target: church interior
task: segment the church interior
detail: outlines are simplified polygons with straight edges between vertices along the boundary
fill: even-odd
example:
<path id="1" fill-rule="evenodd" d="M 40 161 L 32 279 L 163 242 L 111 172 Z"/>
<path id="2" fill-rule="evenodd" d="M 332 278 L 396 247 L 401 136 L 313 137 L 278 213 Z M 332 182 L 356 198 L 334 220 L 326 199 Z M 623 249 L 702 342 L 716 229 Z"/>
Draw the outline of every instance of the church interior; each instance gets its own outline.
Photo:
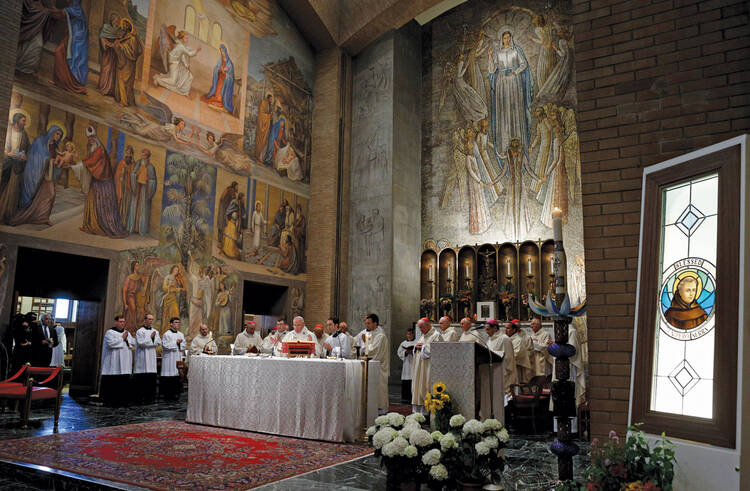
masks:
<path id="1" fill-rule="evenodd" d="M 8 0 L 0 9 L 0 138 L 3 144 L 0 186 L 0 489 L 522 490 L 667 491 L 750 490 L 750 450 L 750 353 L 744 354 L 744 337 L 750 337 L 750 173 L 750 3 L 742 0 Z"/>

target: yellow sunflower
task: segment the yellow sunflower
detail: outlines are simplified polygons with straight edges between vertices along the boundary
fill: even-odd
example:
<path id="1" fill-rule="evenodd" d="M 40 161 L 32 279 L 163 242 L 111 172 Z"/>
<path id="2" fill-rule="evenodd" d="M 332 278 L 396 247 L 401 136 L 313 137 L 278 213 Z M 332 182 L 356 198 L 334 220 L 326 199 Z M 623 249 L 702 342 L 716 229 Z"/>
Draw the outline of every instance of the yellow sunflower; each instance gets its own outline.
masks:
<path id="1" fill-rule="evenodd" d="M 440 394 L 444 393 L 446 389 L 446 385 L 442 382 L 438 382 L 433 385 L 432 390 L 435 394 Z"/>
<path id="2" fill-rule="evenodd" d="M 432 396 L 430 392 L 427 392 L 425 396 L 425 400 L 431 400 L 432 398 Z"/>
<path id="3" fill-rule="evenodd" d="M 444 404 L 442 400 L 436 400 L 438 399 L 434 400 L 434 405 L 437 411 L 441 410 L 444 408 Z"/>
<path id="4" fill-rule="evenodd" d="M 450 396 L 446 393 L 442 393 L 440 396 L 440 400 L 445 403 L 450 401 Z"/>

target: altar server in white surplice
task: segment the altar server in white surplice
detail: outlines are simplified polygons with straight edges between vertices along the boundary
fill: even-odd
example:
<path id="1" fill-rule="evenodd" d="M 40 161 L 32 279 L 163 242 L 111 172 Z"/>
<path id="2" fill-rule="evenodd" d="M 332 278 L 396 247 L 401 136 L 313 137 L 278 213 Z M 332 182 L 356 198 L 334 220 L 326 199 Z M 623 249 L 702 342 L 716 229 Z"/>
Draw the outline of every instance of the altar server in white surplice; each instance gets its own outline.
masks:
<path id="1" fill-rule="evenodd" d="M 205 323 L 199 324 L 199 334 L 194 337 L 191 341 L 189 352 L 191 356 L 195 356 L 217 354 L 218 348 L 213 338 L 212 334 Z"/>
<path id="2" fill-rule="evenodd" d="M 513 345 L 516 365 L 517 369 L 517 375 L 518 383 L 527 383 L 533 375 L 532 372 L 531 358 L 533 350 L 533 344 L 531 340 L 520 327 L 520 322 L 516 319 L 505 324 L 505 329 L 506 335 L 510 338 Z"/>
<path id="3" fill-rule="evenodd" d="M 480 335 L 471 331 L 472 326 L 472 322 L 470 318 L 466 317 L 467 318 L 462 319 L 460 324 L 461 330 L 461 334 L 458 341 L 461 342 L 474 342 L 479 344 L 483 343 L 482 342 Z"/>
<path id="4" fill-rule="evenodd" d="M 415 332 L 414 327 L 410 327 L 406 333 L 406 340 L 402 341 L 397 350 L 397 356 L 403 361 L 401 374 L 402 394 L 402 402 L 411 402 L 411 387 L 413 375 L 414 363 L 414 346 L 416 345 Z"/>
<path id="5" fill-rule="evenodd" d="M 390 362 L 390 343 L 383 329 L 379 327 L 379 318 L 377 314 L 371 313 L 365 319 L 365 330 L 356 336 L 362 345 L 360 353 L 372 359 L 380 362 L 380 378 L 378 404 L 378 410 L 379 414 L 385 414 L 388 410 L 389 405 L 388 390 L 388 382 Z"/>
<path id="6" fill-rule="evenodd" d="M 456 328 L 450 326 L 451 320 L 449 317 L 445 316 L 440 318 L 438 327 L 437 331 L 438 335 L 436 342 L 458 342 L 460 335 Z"/>
<path id="7" fill-rule="evenodd" d="M 503 368 L 504 388 L 506 393 L 510 395 L 510 385 L 518 383 L 517 374 L 517 369 L 514 350 L 512 342 L 507 335 L 499 331 L 499 323 L 493 319 L 486 324 L 486 329 L 488 336 L 487 344 L 488 348 L 503 356 Z"/>
<path id="8" fill-rule="evenodd" d="M 160 392 L 163 397 L 168 400 L 178 400 L 182 391 L 182 383 L 177 366 L 177 362 L 182 360 L 182 352 L 186 344 L 183 334 L 179 331 L 180 327 L 180 320 L 177 316 L 170 319 L 170 329 L 164 332 L 162 339 L 162 360 L 160 384 Z"/>
<path id="9" fill-rule="evenodd" d="M 238 334 L 234 343 L 234 355 L 242 355 L 246 353 L 259 353 L 262 345 L 262 339 L 259 334 L 256 333 L 256 323 L 253 321 L 247 321 L 245 325 L 245 330 Z"/>
<path id="10" fill-rule="evenodd" d="M 414 364 L 414 368 L 412 384 L 412 408 L 413 412 L 420 412 L 427 415 L 424 405 L 424 401 L 426 394 L 431 388 L 429 384 L 430 370 L 431 343 L 437 339 L 439 334 L 436 329 L 432 328 L 431 321 L 427 318 L 421 318 L 417 324 L 421 332 L 421 336 L 419 337 L 415 346 Z"/>
<path id="11" fill-rule="evenodd" d="M 133 366 L 132 350 L 135 346 L 135 341 L 131 334 L 125 330 L 125 316 L 117 315 L 114 320 L 116 325 L 105 333 L 102 350 L 101 367 L 100 398 L 106 405 L 119 406 L 128 404 L 131 396 L 131 383 L 130 378 Z"/>
<path id="12" fill-rule="evenodd" d="M 338 358 L 351 358 L 351 348 L 350 337 L 347 333 L 341 332 L 340 323 L 338 317 L 330 317 L 327 321 L 327 326 L 329 335 L 324 342 L 324 346 L 328 353 L 337 357 Z"/>
<path id="13" fill-rule="evenodd" d="M 157 330 L 151 328 L 155 317 L 150 314 L 145 314 L 143 321 L 143 325 L 136 331 L 136 343 L 134 377 L 134 397 L 141 402 L 149 403 L 154 401 L 156 393 L 157 361 L 156 348 L 161 345 L 161 337 Z"/>
<path id="14" fill-rule="evenodd" d="M 548 350 L 548 346 L 552 343 L 551 335 L 546 330 L 542 329 L 542 324 L 540 318 L 533 318 L 531 323 L 532 334 L 529 336 L 533 344 L 532 360 L 532 376 L 545 376 L 551 372 L 551 366 L 553 359 Z"/>

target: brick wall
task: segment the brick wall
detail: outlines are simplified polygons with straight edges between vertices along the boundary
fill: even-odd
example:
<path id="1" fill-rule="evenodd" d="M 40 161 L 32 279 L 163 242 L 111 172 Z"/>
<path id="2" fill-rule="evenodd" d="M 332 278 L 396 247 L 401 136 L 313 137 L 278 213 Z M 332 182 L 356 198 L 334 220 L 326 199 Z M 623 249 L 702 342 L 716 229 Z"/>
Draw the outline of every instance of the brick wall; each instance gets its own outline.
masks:
<path id="1" fill-rule="evenodd" d="M 627 420 L 635 300 L 642 168 L 749 131 L 750 123 L 750 29 L 747 0 L 668 0 L 664 1 L 574 0 L 572 7 L 574 21 L 579 133 L 581 152 L 584 229 L 587 276 L 592 434 L 599 437 L 612 429 L 623 430 Z"/>

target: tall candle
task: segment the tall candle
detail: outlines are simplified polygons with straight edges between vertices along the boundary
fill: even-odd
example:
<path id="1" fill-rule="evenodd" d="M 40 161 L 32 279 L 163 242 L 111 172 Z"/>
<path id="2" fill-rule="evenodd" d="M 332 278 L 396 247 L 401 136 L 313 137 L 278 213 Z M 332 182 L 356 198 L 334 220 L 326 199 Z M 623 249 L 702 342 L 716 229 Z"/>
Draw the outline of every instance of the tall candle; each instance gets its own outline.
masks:
<path id="1" fill-rule="evenodd" d="M 466 263 L 465 266 L 465 275 L 468 279 L 469 278 L 471 274 L 470 271 L 470 267 L 468 263 Z"/>
<path id="2" fill-rule="evenodd" d="M 530 256 L 527 261 L 528 265 L 528 275 L 532 275 L 532 262 Z"/>
<path id="3" fill-rule="evenodd" d="M 433 281 L 434 280 L 433 271 L 433 266 L 431 263 L 428 267 L 428 279 L 429 281 Z"/>
<path id="4" fill-rule="evenodd" d="M 507 270 L 507 275 L 505 276 L 511 276 L 511 263 L 510 259 L 508 259 L 506 260 Z"/>
<path id="5" fill-rule="evenodd" d="M 562 231 L 562 223 L 563 215 L 562 211 L 558 208 L 554 208 L 552 211 L 553 227 L 553 238 L 555 242 L 561 241 L 563 240 Z"/>
<path id="6" fill-rule="evenodd" d="M 549 258 L 550 266 L 550 274 L 553 274 L 554 272 L 554 256 L 552 253 Z"/>

